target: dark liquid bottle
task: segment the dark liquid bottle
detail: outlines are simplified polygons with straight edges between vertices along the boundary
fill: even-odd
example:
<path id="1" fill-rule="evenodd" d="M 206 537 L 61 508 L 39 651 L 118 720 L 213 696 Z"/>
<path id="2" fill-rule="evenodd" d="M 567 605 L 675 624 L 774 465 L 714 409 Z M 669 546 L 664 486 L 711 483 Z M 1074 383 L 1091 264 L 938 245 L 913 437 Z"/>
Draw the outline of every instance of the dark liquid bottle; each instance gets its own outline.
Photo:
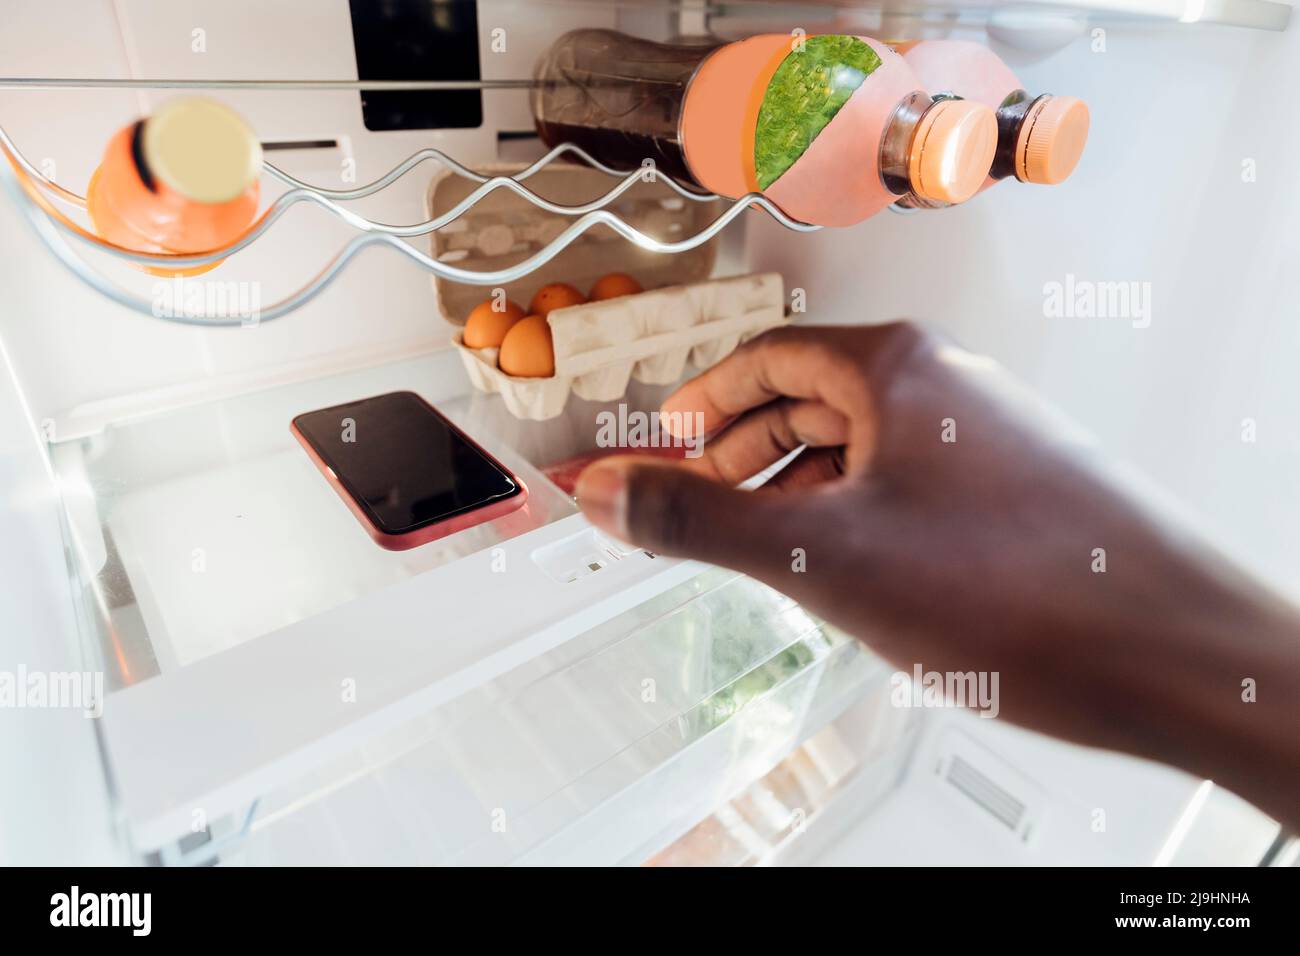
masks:
<path id="1" fill-rule="evenodd" d="M 560 38 L 539 63 L 531 102 L 539 136 L 550 147 L 567 142 L 579 146 L 601 162 L 620 171 L 633 171 L 651 159 L 657 168 L 687 186 L 699 188 L 686 163 L 681 145 L 680 124 L 686 89 L 698 66 L 719 43 L 714 42 L 686 45 L 670 45 L 637 39 L 611 30 L 576 30 Z"/>

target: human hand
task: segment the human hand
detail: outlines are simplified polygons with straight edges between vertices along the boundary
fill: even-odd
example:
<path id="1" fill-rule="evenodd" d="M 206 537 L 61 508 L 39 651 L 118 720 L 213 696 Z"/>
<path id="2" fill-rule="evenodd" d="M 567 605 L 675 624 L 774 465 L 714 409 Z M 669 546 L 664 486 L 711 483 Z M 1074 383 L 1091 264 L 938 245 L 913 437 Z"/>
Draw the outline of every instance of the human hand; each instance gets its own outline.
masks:
<path id="1" fill-rule="evenodd" d="M 780 329 L 752 340 L 668 398 L 663 413 L 701 413 L 708 439 L 702 457 L 679 464 L 614 457 L 587 468 L 577 483 L 578 503 L 593 522 L 614 535 L 664 554 L 686 556 L 737 569 L 783 591 L 907 671 L 998 672 L 1001 716 L 1068 739 L 1160 759 L 1226 783 L 1296 823 L 1300 775 L 1294 731 L 1300 694 L 1300 649 L 1296 613 L 1187 534 L 1151 497 L 1138 491 L 1079 431 L 994 364 L 904 323 L 883 326 Z M 804 444 L 807 449 L 764 487 L 750 493 L 733 487 Z M 1287 767 L 1262 791 L 1256 784 L 1264 751 Z M 1243 679 L 1271 682 L 1255 704 L 1242 702 Z"/>

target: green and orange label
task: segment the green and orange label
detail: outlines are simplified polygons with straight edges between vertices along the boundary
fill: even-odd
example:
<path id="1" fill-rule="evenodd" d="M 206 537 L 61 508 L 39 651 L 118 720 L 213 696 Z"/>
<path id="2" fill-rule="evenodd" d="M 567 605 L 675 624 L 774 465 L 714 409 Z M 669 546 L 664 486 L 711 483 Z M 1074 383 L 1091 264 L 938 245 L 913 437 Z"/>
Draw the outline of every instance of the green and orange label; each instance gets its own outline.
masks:
<path id="1" fill-rule="evenodd" d="M 753 166 L 755 183 L 759 189 L 765 189 L 792 167 L 871 73 L 882 65 L 881 57 L 867 44 L 856 37 L 840 35 L 820 35 L 797 39 L 792 50 L 783 57 L 765 88 L 753 125 Z"/>

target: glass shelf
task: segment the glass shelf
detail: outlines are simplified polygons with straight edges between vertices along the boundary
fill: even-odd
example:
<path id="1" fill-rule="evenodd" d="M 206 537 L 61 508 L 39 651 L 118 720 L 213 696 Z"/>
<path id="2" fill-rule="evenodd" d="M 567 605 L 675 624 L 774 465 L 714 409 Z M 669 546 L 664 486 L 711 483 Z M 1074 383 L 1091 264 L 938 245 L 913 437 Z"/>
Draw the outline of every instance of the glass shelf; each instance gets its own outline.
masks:
<path id="1" fill-rule="evenodd" d="M 73 558 L 82 575 L 84 603 L 110 691 L 189 664 L 577 513 L 573 500 L 545 477 L 540 468 L 591 449 L 595 438 L 594 414 L 608 406 L 572 399 L 565 415 L 547 422 L 524 422 L 510 416 L 499 397 L 472 391 L 455 354 L 448 349 L 348 373 L 275 387 L 109 425 L 94 435 L 52 445 L 51 455 L 64 499 Z M 388 553 L 375 545 L 290 435 L 289 422 L 298 413 L 401 388 L 420 392 L 524 480 L 531 493 L 521 511 L 409 551 Z M 634 386 L 626 401 L 634 407 L 655 407 L 668 389 Z"/>

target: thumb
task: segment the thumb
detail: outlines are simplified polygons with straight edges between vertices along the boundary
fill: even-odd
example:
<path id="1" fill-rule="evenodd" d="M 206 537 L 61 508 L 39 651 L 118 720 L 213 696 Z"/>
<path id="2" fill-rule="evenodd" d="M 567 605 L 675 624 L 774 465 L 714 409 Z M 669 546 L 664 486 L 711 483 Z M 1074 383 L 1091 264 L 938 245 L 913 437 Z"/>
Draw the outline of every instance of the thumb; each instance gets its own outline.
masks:
<path id="1" fill-rule="evenodd" d="M 615 537 L 662 554 L 696 559 L 752 573 L 766 567 L 790 563 L 779 529 L 788 525 L 796 502 L 737 490 L 691 472 L 674 463 L 628 456 L 604 460 L 589 467 L 579 476 L 575 490 L 579 507 L 593 524 Z"/>

